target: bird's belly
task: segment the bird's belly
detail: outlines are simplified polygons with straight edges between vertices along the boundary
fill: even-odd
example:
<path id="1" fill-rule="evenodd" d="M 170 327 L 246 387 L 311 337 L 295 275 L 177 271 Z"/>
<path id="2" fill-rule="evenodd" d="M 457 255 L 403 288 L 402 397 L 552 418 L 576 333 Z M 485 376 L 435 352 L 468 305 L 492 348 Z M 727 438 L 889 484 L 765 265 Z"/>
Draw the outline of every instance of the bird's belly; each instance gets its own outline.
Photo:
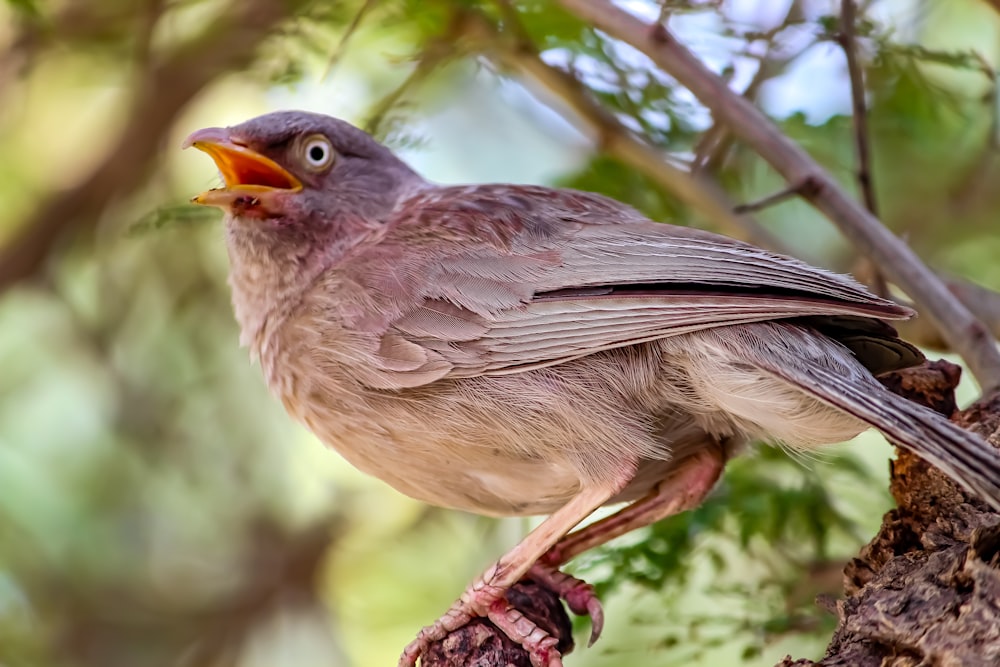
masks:
<path id="1" fill-rule="evenodd" d="M 498 454 L 472 457 L 447 454 L 469 449 L 470 444 L 416 433 L 371 434 L 365 438 L 346 437 L 324 430 L 316 432 L 320 439 L 333 448 L 359 470 L 383 480 L 399 492 L 426 503 L 491 516 L 522 516 L 552 513 L 580 492 L 581 484 L 579 472 L 573 468 L 556 461 L 533 458 L 518 458 Z"/>
<path id="2" fill-rule="evenodd" d="M 487 430 L 465 429 L 464 438 L 457 438 L 447 429 L 436 429 L 422 419 L 387 419 L 385 413 L 366 404 L 344 411 L 327 410 L 322 403 L 311 405 L 292 405 L 286 400 L 286 408 L 324 443 L 335 450 L 360 471 L 378 478 L 405 495 L 429 504 L 493 516 L 523 516 L 552 513 L 579 492 L 582 483 L 578 470 L 562 461 L 511 453 L 503 448 L 492 448 L 486 445 L 491 435 Z"/>
<path id="3" fill-rule="evenodd" d="M 384 481 L 406 495 L 430 504 L 494 516 L 549 514 L 564 505 L 588 485 L 614 483 L 638 475 L 636 481 L 618 500 L 635 499 L 650 490 L 659 474 L 670 473 L 669 462 L 685 459 L 692 451 L 717 440 L 677 406 L 662 398 L 651 383 L 634 382 L 634 387 L 613 381 L 625 361 L 611 354 L 513 376 L 469 378 L 396 391 L 379 391 L 361 386 L 332 363 L 322 375 L 313 372 L 288 373 L 304 355 L 287 355 L 282 374 L 268 374 L 269 384 L 291 414 L 358 469 Z M 655 462 L 657 475 L 645 474 Z"/>

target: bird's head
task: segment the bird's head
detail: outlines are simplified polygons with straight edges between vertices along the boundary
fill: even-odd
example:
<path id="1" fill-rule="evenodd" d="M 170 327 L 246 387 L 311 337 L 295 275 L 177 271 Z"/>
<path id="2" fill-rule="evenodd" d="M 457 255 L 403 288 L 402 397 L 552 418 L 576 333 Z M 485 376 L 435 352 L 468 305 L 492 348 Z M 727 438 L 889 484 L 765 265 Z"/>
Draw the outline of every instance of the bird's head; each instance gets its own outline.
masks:
<path id="1" fill-rule="evenodd" d="M 192 199 L 193 203 L 223 208 L 239 221 L 270 221 L 271 226 L 294 227 L 329 224 L 342 214 L 361 216 L 371 220 L 384 217 L 400 197 L 422 181 L 412 170 L 366 133 L 339 119 L 307 112 L 285 111 L 267 114 L 228 128 L 211 127 L 196 131 L 185 140 L 184 147 L 194 147 L 207 153 L 215 162 L 224 181 L 224 187 L 203 192 Z"/>
<path id="2" fill-rule="evenodd" d="M 196 204 L 220 207 L 226 212 L 227 240 L 231 263 L 231 280 L 238 317 L 246 327 L 309 285 L 317 275 L 336 261 L 357 242 L 381 230 L 397 203 L 426 184 L 416 173 L 366 133 L 341 120 L 307 112 L 287 111 L 267 114 L 228 128 L 206 128 L 192 133 L 183 145 L 204 151 L 216 162 L 225 186 L 202 193 L 191 199 Z"/>

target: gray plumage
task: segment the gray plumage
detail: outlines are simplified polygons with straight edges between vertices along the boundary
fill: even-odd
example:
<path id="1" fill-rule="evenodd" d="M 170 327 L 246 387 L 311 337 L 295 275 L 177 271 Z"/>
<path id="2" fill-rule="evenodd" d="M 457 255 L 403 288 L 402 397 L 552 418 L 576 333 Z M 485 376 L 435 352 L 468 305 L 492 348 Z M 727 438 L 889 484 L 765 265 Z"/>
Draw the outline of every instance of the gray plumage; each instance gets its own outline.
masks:
<path id="1" fill-rule="evenodd" d="M 303 187 L 254 191 L 251 170 L 204 200 L 228 209 L 226 224 L 234 305 L 244 342 L 260 358 L 268 384 L 291 414 L 356 466 L 419 500 L 488 515 L 555 513 L 579 496 L 591 495 L 580 507 L 643 497 L 706 448 L 721 446 L 729 456 L 754 439 L 779 440 L 792 447 L 809 448 L 850 438 L 873 425 L 1000 509 L 1000 456 L 975 436 L 883 389 L 871 375 L 920 363 L 922 356 L 882 321 L 910 317 L 909 309 L 875 296 L 851 279 L 722 236 L 650 221 L 628 206 L 597 194 L 525 185 L 440 186 L 428 183 L 371 138 L 342 121 L 307 113 L 285 112 L 263 116 L 233 128 L 204 130 L 190 141 L 225 141 L 270 159 L 295 178 L 269 175 L 262 184 L 297 180 Z M 336 151 L 331 165 L 310 170 L 302 142 L 319 135 Z M 537 553 L 584 517 L 566 515 Z"/>

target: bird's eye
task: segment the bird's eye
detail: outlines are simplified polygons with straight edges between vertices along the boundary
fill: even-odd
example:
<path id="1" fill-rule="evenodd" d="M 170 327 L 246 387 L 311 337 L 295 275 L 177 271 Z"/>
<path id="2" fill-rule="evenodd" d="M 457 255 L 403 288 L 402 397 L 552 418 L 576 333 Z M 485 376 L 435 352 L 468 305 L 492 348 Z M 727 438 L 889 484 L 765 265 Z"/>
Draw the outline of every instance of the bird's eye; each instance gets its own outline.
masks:
<path id="1" fill-rule="evenodd" d="M 326 168 L 333 162 L 334 156 L 334 150 L 328 139 L 322 135 L 313 135 L 306 139 L 302 144 L 302 155 L 305 163 L 311 170 L 318 171 Z"/>

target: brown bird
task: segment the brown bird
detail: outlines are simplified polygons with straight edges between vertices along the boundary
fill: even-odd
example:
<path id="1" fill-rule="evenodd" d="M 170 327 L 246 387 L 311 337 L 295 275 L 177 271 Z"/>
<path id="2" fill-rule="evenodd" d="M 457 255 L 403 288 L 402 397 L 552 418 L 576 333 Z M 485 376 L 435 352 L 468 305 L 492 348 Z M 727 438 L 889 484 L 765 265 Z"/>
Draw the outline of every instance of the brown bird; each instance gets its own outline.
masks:
<path id="1" fill-rule="evenodd" d="M 990 446 L 935 414 L 884 390 L 872 375 L 916 364 L 923 356 L 880 320 L 908 318 L 911 310 L 873 295 L 851 279 L 715 234 L 652 222 L 630 207 L 597 194 L 525 185 L 443 186 L 429 183 L 364 132 L 338 119 L 302 112 L 278 112 L 233 127 L 197 130 L 184 143 L 209 153 L 221 172 L 226 187 L 202 193 L 192 201 L 225 209 L 234 308 L 244 343 L 261 363 L 267 383 L 292 415 L 359 469 L 426 503 L 493 515 L 551 515 L 478 579 L 443 616 L 405 649 L 399 665 L 413 666 L 430 643 L 477 616 L 486 616 L 529 651 L 536 667 L 562 665 L 554 640 L 509 605 L 504 591 L 528 573 L 563 595 L 575 613 L 592 613 L 595 639 L 601 624 L 601 609 L 588 586 L 555 568 L 590 547 L 698 504 L 716 481 L 726 460 L 750 442 L 762 438 L 804 449 L 848 439 L 872 426 L 933 463 L 993 506 L 1000 509 L 1000 457 Z M 597 508 L 617 501 L 631 503 L 610 517 L 570 533 Z"/>

